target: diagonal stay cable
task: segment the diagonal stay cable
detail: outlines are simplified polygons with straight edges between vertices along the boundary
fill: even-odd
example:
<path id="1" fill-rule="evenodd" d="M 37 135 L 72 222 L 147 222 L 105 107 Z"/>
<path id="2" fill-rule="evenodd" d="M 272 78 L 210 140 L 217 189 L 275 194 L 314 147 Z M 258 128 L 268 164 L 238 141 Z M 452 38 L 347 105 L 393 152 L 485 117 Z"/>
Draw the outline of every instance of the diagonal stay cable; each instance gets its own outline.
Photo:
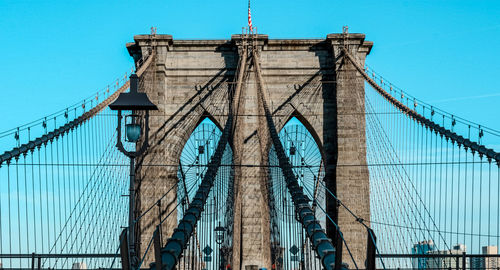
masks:
<path id="1" fill-rule="evenodd" d="M 317 200 L 315 195 L 314 193 L 316 193 L 316 187 L 313 193 L 311 190 L 304 184 L 302 187 L 305 189 L 314 202 L 316 202 L 313 207 L 315 206 L 319 207 L 326 216 L 335 227 L 336 229 L 340 231 L 340 235 L 341 239 L 344 243 L 353 263 L 357 270 L 358 269 L 359 269 L 356 263 L 350 250 L 347 242 L 343 236 L 343 235 L 338 224 L 334 222 L 334 221 L 326 211 L 321 205 L 319 201 Z M 292 146 L 296 147 L 296 146 L 289 133 L 288 132 L 284 132 L 284 133 L 288 139 Z M 303 168 L 307 168 L 312 174 L 316 174 L 312 171 L 311 167 L 306 164 Z M 300 151 L 296 151 L 296 154 L 303 159 L 305 159 L 305 158 Z M 318 178 L 315 186 L 317 187 L 319 184 L 320 179 Z M 357 221 L 359 219 L 356 215 L 355 217 Z M 345 208 L 346 206 L 342 204 Z"/>
<path id="2" fill-rule="evenodd" d="M 82 115 L 71 121 L 65 124 L 42 136 L 32 140 L 27 143 L 21 145 L 3 153 L 0 157 L 0 164 L 10 160 L 37 148 L 49 142 L 58 137 L 70 132 L 73 129 L 81 125 L 98 114 L 100 112 L 106 108 L 113 101 L 117 98 L 119 94 L 123 92 L 129 88 L 129 82 L 128 80 L 111 95 L 106 99 L 92 109 Z M 137 72 L 139 76 L 145 71 L 151 62 L 151 59 L 155 56 L 152 53 L 148 58 L 143 65 Z"/>
<path id="3" fill-rule="evenodd" d="M 436 132 L 457 143 L 471 149 L 473 151 L 477 151 L 479 154 L 484 155 L 489 159 L 493 159 L 498 163 L 500 163 L 500 153 L 496 152 L 495 150 L 486 148 L 485 146 L 472 141 L 459 135 L 451 130 L 447 129 L 431 120 L 428 119 L 406 105 L 395 99 L 392 95 L 388 93 L 372 79 L 368 75 L 361 66 L 345 48 L 342 49 L 345 55 L 353 64 L 357 71 L 362 75 L 366 82 L 372 86 L 381 96 L 403 113 L 407 115 L 415 121 L 425 126 L 431 130 Z"/>

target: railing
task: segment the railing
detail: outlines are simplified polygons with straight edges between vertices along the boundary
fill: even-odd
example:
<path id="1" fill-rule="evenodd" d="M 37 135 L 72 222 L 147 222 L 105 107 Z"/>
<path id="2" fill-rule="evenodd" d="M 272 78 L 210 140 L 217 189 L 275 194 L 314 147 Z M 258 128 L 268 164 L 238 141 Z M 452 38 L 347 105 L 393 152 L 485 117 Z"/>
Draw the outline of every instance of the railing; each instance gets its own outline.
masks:
<path id="1" fill-rule="evenodd" d="M 18 259 L 27 260 L 31 262 L 22 263 L 22 265 L 31 266 L 27 267 L 17 268 L 13 267 L 5 268 L 6 269 L 35 269 L 39 270 L 43 269 L 42 260 L 45 259 L 82 259 L 93 258 L 116 259 L 119 257 L 117 254 L 109 254 L 101 253 L 83 254 L 85 253 L 77 254 L 41 254 L 33 253 L 29 254 L 0 254 L 0 259 Z M 81 261 L 75 261 L 70 269 L 86 269 L 87 266 Z M 106 267 L 106 269 L 121 269 L 121 267 L 119 268 Z M 0 265 L 0 269 L 4 269 L 1 264 Z M 57 268 L 60 269 L 65 269 L 63 268 Z"/>
<path id="2" fill-rule="evenodd" d="M 386 264 L 392 265 L 392 267 L 386 267 L 385 269 L 403 270 L 408 269 L 423 269 L 446 270 L 460 270 L 471 269 L 494 270 L 500 269 L 500 254 L 469 254 L 465 252 L 457 251 L 456 253 L 440 254 L 380 254 L 378 263 L 380 263 L 380 259 L 385 260 Z"/>

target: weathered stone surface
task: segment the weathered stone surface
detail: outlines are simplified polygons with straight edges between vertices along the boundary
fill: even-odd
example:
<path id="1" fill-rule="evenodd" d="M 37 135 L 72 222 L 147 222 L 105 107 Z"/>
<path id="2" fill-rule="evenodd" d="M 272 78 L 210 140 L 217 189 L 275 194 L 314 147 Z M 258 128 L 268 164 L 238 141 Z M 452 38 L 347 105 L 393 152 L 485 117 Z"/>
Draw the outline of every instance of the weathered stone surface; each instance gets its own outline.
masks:
<path id="1" fill-rule="evenodd" d="M 260 62 L 267 91 L 267 102 L 278 130 L 294 115 L 307 127 L 319 146 L 325 165 L 325 182 L 351 210 L 368 221 L 370 216 L 368 171 L 366 165 L 366 147 L 364 108 L 364 82 L 351 65 L 342 65 L 339 46 L 346 41 L 350 50 L 362 64 L 373 43 L 365 41 L 363 34 L 351 34 L 346 38 L 340 34 L 329 34 L 326 39 L 284 40 L 273 40 L 262 34 L 255 38 L 256 45 L 260 52 Z M 141 79 L 141 87 L 160 108 L 151 118 L 151 148 L 143 158 L 138 174 L 139 202 L 137 215 L 143 212 L 177 182 L 177 167 L 183 146 L 191 133 L 203 117 L 209 116 L 220 126 L 224 125 L 228 111 L 228 86 L 233 82 L 239 56 L 238 48 L 242 37 L 234 34 L 231 40 L 175 40 L 170 35 L 135 36 L 135 43 L 127 44 L 131 55 L 144 53 L 154 44 L 157 49 L 157 59 Z M 271 269 L 269 230 L 269 213 L 267 201 L 267 172 L 261 165 L 267 165 L 269 140 L 262 108 L 257 98 L 257 84 L 253 67 L 249 65 L 249 72 L 244 81 L 241 101 L 232 142 L 235 164 L 260 165 L 255 167 L 235 167 L 235 192 L 233 250 L 233 269 L 242 270 L 254 265 Z M 337 211 L 335 202 L 331 199 L 326 205 L 331 216 L 338 216 L 339 224 L 358 265 L 363 268 L 366 250 L 366 231 L 342 207 Z M 158 221 L 158 211 L 151 211 L 139 224 L 140 250 L 144 251 Z M 173 212 L 162 229 L 165 241 L 170 235 L 177 222 L 177 215 Z M 165 215 L 175 210 L 176 199 L 174 191 L 162 205 Z M 353 265 L 345 251 L 344 261 Z M 146 166 L 149 164 L 163 164 L 169 166 Z M 331 235 L 333 226 L 327 226 L 327 231 Z M 342 164 L 356 164 L 362 166 L 342 166 Z"/>

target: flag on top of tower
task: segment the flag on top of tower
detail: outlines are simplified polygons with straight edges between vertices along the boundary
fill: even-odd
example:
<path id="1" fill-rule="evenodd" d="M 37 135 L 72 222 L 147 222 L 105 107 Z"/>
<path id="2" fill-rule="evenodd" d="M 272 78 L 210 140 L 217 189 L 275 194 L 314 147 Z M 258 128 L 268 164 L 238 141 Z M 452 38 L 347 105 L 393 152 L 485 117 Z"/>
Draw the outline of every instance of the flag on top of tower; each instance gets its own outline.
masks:
<path id="1" fill-rule="evenodd" d="M 248 21 L 249 31 L 252 32 L 253 32 L 252 22 L 251 17 L 250 0 L 248 2 Z"/>

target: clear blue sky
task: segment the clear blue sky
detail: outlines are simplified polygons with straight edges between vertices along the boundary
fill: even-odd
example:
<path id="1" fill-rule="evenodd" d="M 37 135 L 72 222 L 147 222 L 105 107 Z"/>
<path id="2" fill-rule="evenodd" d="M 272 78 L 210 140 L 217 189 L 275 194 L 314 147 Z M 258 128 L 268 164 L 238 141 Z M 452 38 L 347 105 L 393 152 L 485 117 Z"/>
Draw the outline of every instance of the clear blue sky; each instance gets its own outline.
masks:
<path id="1" fill-rule="evenodd" d="M 178 39 L 229 39 L 232 34 L 240 33 L 247 20 L 247 0 L 217 1 L 180 1 L 164 0 L 134 1 L 124 0 L 116 1 L 96 0 L 78 1 L 0 0 L 0 39 L 1 65 L 0 132 L 62 109 L 93 94 L 130 70 L 133 63 L 126 50 L 125 43 L 133 41 L 133 35 L 148 34 L 151 26 L 157 26 L 159 34 L 169 34 Z M 252 18 L 260 33 L 268 34 L 270 38 L 324 38 L 329 33 L 342 32 L 342 25 L 348 25 L 351 32 L 366 34 L 366 39 L 374 42 L 373 50 L 366 60 L 368 64 L 394 83 L 420 99 L 463 117 L 499 130 L 500 87 L 498 83 L 500 76 L 500 1 L 395 0 L 391 1 L 353 0 L 282 1 L 252 0 Z"/>
<path id="2" fill-rule="evenodd" d="M 239 33 L 246 24 L 247 1 L 169 1 L 36 1 L 0 0 L 0 28 L 2 60 L 0 70 L 2 75 L 0 109 L 2 116 L 0 132 L 63 108 L 88 96 L 110 83 L 132 67 L 132 62 L 125 48 L 125 43 L 133 41 L 133 35 L 149 33 L 150 26 L 156 26 L 160 34 L 170 34 L 179 39 L 230 38 L 231 34 Z M 367 63 L 393 82 L 421 99 L 458 115 L 500 130 L 500 123 L 497 119 L 500 100 L 500 88 L 497 84 L 500 72 L 500 1 L 442 1 L 436 0 L 420 1 L 325 1 L 275 1 L 253 0 L 252 5 L 253 21 L 261 33 L 268 34 L 270 38 L 292 38 L 325 37 L 327 33 L 341 32 L 343 25 L 348 25 L 351 32 L 365 33 L 368 40 L 375 42 Z"/>

